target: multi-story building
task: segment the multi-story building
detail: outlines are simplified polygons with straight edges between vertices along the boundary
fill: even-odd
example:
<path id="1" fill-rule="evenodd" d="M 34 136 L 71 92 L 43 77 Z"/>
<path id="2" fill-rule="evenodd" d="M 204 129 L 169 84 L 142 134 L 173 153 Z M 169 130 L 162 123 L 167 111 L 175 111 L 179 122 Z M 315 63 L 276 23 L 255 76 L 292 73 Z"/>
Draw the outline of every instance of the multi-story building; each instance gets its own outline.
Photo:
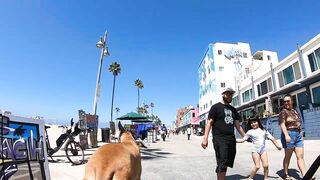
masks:
<path id="1" fill-rule="evenodd" d="M 320 33 L 301 47 L 297 46 L 297 50 L 279 62 L 278 60 L 277 53 L 270 51 L 258 51 L 252 55 L 247 53 L 247 61 L 242 53 L 241 67 L 234 75 L 230 70 L 220 76 L 215 73 L 212 76 L 207 69 L 203 70 L 209 62 L 213 62 L 214 71 L 221 70 L 215 66 L 225 65 L 232 66 L 215 54 L 207 51 L 201 63 L 199 68 L 200 84 L 200 95 L 199 99 L 200 115 L 203 120 L 211 104 L 213 104 L 221 94 L 217 88 L 222 86 L 222 80 L 231 84 L 224 84 L 235 88 L 236 92 L 233 98 L 233 104 L 241 114 L 242 120 L 246 120 L 247 117 L 251 115 L 253 109 L 258 112 L 261 118 L 265 117 L 269 117 L 268 126 L 273 128 L 276 137 L 279 137 L 280 131 L 277 120 L 277 115 L 281 110 L 283 103 L 282 99 L 284 95 L 288 93 L 292 95 L 297 110 L 301 112 L 302 119 L 304 120 L 303 125 L 306 137 L 320 137 L 320 132 L 316 129 L 320 128 L 320 95 Z M 211 76 L 210 80 L 208 81 L 206 76 Z M 234 65 L 239 61 L 235 58 Z M 215 47 L 213 52 L 220 48 Z M 250 52 L 249 44 L 248 48 L 247 52 Z M 219 61 L 224 63 L 218 65 Z M 208 109 L 206 103 L 214 101 L 208 104 Z M 209 54 L 207 59 L 206 54 Z"/>
<path id="2" fill-rule="evenodd" d="M 177 110 L 176 119 L 175 125 L 176 127 L 180 127 L 181 122 L 182 118 L 184 115 L 188 110 L 188 108 L 186 107 L 182 107 L 184 108 L 181 108 Z"/>
<path id="3" fill-rule="evenodd" d="M 190 109 L 189 107 L 183 116 L 182 116 L 181 120 L 180 127 L 184 127 L 189 125 L 193 125 L 194 126 L 199 125 L 199 121 L 198 108 L 196 108 L 190 107 Z"/>
<path id="4" fill-rule="evenodd" d="M 207 117 L 211 106 L 221 100 L 221 94 L 222 90 L 226 87 L 231 87 L 235 88 L 235 83 L 238 73 L 243 67 L 251 64 L 251 52 L 249 44 L 245 43 L 238 43 L 234 44 L 224 43 L 214 43 L 209 45 L 205 53 L 202 58 L 201 62 L 198 68 L 199 82 L 200 87 L 199 92 L 199 114 L 201 120 L 205 120 Z"/>
<path id="5" fill-rule="evenodd" d="M 247 117 L 250 113 L 250 109 L 255 108 L 263 118 L 263 115 L 278 114 L 283 104 L 282 97 L 289 92 L 293 97 L 294 103 L 298 109 L 308 109 L 320 105 L 320 34 L 319 34 L 301 47 L 297 46 L 297 51 L 295 51 L 278 63 L 270 61 L 270 68 L 262 68 L 261 70 L 254 68 L 254 74 L 252 82 L 242 82 L 239 88 L 240 90 L 236 96 L 243 97 L 248 90 L 252 92 L 252 96 L 249 96 L 246 100 L 242 99 L 239 104 L 234 104 L 243 115 L 243 117 Z M 259 51 L 253 55 L 254 58 L 259 57 L 264 60 L 263 53 Z"/>

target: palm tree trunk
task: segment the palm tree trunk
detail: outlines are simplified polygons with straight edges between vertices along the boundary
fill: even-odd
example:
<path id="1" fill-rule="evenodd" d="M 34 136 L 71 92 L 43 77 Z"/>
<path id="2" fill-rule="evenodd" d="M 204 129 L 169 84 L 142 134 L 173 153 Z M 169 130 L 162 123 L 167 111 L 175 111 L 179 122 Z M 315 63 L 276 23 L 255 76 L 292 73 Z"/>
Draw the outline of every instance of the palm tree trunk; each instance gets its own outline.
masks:
<path id="1" fill-rule="evenodd" d="M 111 110 L 111 121 L 113 121 L 113 109 L 114 97 L 115 85 L 116 79 L 116 75 L 114 75 L 113 85 L 112 96 Z"/>
<path id="2" fill-rule="evenodd" d="M 138 90 L 138 110 L 140 106 L 139 107 L 140 98 L 139 87 Z"/>

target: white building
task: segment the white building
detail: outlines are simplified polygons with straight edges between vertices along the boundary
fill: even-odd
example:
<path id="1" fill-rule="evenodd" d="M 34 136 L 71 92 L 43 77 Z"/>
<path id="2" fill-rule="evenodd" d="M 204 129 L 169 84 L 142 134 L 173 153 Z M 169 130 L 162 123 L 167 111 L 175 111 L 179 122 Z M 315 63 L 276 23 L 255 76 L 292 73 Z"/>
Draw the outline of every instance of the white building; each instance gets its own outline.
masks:
<path id="1" fill-rule="evenodd" d="M 245 121 L 251 114 L 253 109 L 259 114 L 261 118 L 270 116 L 268 128 L 272 129 L 276 137 L 280 136 L 280 130 L 278 123 L 277 115 L 281 110 L 283 103 L 282 99 L 285 94 L 292 94 L 295 107 L 301 114 L 303 121 L 304 131 L 306 137 L 320 137 L 320 120 L 319 122 L 320 114 L 320 33 L 313 38 L 301 47 L 297 46 L 297 50 L 293 52 L 285 58 L 279 62 L 278 60 L 277 53 L 270 51 L 258 51 L 251 55 L 249 44 L 242 43 L 234 44 L 218 43 L 210 44 L 204 56 L 198 69 L 200 86 L 199 95 L 199 113 L 202 120 L 206 119 L 211 105 L 221 100 L 221 89 L 224 87 L 233 87 L 236 91 L 233 98 L 233 104 L 240 113 L 241 119 Z M 265 124 L 267 119 L 262 119 Z"/>
<path id="2" fill-rule="evenodd" d="M 255 108 L 259 113 L 262 118 L 264 113 L 267 111 L 272 114 L 278 114 L 283 103 L 282 98 L 285 94 L 289 93 L 293 96 L 294 102 L 297 108 L 308 109 L 320 105 L 320 45 L 320 33 L 318 35 L 302 46 L 285 58 L 279 62 L 275 61 L 277 59 L 276 54 L 271 54 L 265 51 L 258 51 L 253 56 L 254 62 L 258 59 L 262 59 L 262 61 L 266 61 L 266 64 L 259 68 L 254 63 L 253 67 L 254 68 L 252 81 L 245 81 L 243 77 L 244 72 L 239 76 L 241 79 L 238 92 L 235 96 L 240 97 L 240 102 L 234 104 L 243 115 L 243 117 L 248 117 L 252 108 Z M 248 91 L 253 93 L 247 97 L 246 95 Z"/>
<path id="3" fill-rule="evenodd" d="M 200 89 L 199 90 L 199 115 L 202 120 L 206 119 L 211 106 L 221 100 L 221 94 L 222 90 L 226 87 L 230 87 L 235 88 L 237 84 L 235 84 L 238 72 L 245 66 L 251 65 L 251 52 L 249 44 L 245 43 L 238 43 L 234 44 L 226 43 L 215 43 L 209 45 L 204 55 L 198 68 L 199 82 Z"/>

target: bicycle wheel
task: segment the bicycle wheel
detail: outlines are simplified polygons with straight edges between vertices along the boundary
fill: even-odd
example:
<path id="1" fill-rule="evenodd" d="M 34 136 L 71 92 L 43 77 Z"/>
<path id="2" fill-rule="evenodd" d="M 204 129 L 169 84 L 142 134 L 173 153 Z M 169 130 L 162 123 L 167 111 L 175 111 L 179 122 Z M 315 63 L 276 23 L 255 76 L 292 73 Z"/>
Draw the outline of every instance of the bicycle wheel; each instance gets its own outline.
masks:
<path id="1" fill-rule="evenodd" d="M 66 146 L 65 151 L 67 157 L 70 162 L 75 165 L 79 165 L 83 163 L 84 159 L 84 152 L 82 148 L 78 142 L 73 141 L 69 141 Z"/>

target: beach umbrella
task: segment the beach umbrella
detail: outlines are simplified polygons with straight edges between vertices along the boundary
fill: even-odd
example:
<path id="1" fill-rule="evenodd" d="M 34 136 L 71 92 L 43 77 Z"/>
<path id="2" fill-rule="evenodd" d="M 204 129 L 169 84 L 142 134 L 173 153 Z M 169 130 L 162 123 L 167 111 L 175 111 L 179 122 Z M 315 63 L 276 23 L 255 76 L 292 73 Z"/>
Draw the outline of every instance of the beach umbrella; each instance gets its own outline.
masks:
<path id="1" fill-rule="evenodd" d="M 134 119 L 136 120 L 131 120 L 131 122 L 140 123 L 148 123 L 152 122 L 152 120 L 146 119 Z"/>
<path id="2" fill-rule="evenodd" d="M 133 112 L 129 112 L 131 113 L 128 113 L 116 119 L 119 120 L 132 120 L 130 121 L 135 120 L 147 120 L 147 117 L 146 117 L 141 114 Z"/>

